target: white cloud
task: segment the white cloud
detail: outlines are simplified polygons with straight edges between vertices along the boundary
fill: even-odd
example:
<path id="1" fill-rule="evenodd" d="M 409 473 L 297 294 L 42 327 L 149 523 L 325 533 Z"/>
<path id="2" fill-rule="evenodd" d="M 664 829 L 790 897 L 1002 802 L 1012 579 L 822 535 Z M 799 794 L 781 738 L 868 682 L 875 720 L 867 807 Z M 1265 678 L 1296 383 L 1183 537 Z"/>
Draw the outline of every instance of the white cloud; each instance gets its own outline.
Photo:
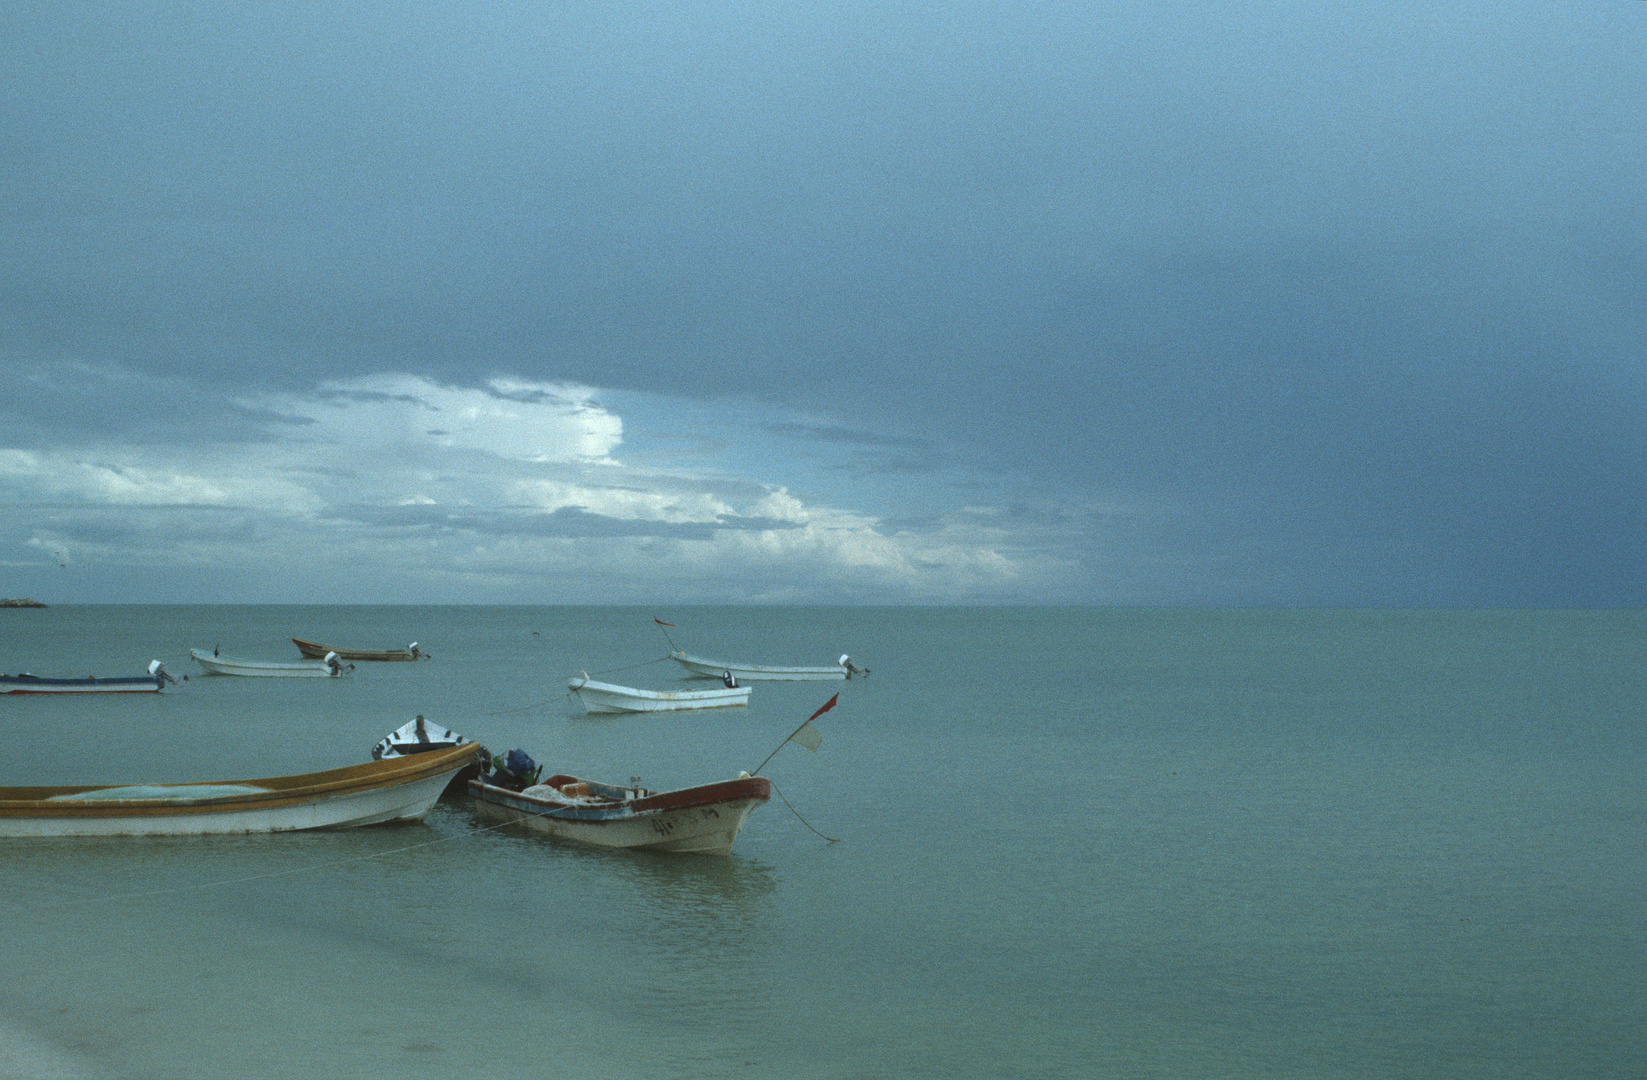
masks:
<path id="1" fill-rule="evenodd" d="M 307 393 L 267 394 L 216 403 L 223 414 L 259 417 L 238 441 L 158 446 L 61 446 L 48 450 L 0 449 L 0 492 L 22 514 L 0 510 L 0 528 L 33 557 L 88 566 L 165 568 L 201 581 L 261 582 L 255 595 L 191 595 L 188 599 L 539 602 L 649 599 L 871 602 L 1033 598 L 1051 594 L 1077 569 L 1070 560 L 1027 550 L 996 514 L 961 512 L 914 527 L 890 528 L 870 510 L 810 503 L 787 487 L 816 465 L 778 434 L 732 460 L 627 465 L 613 456 L 623 441 L 624 418 L 598 402 L 592 388 L 498 378 L 481 387 L 447 387 L 407 373 L 385 374 L 323 383 Z M 753 429 L 745 408 L 733 443 Z"/>
<path id="2" fill-rule="evenodd" d="M 71 501 L 111 507 L 152 506 L 216 506 L 257 505 L 295 510 L 313 510 L 319 505 L 310 492 L 244 460 L 177 462 L 177 450 L 152 448 L 31 451 L 0 448 L 0 481 L 15 497 L 38 501 Z"/>
<path id="3" fill-rule="evenodd" d="M 533 383 L 511 378 L 495 378 L 480 388 L 444 386 L 406 373 L 385 373 L 322 383 L 312 395 L 274 395 L 245 400 L 244 404 L 311 421 L 301 437 L 308 443 L 383 455 L 416 454 L 436 449 L 467 449 L 521 462 L 605 461 L 622 439 L 622 419 L 595 404 L 592 389 L 568 384 Z"/>

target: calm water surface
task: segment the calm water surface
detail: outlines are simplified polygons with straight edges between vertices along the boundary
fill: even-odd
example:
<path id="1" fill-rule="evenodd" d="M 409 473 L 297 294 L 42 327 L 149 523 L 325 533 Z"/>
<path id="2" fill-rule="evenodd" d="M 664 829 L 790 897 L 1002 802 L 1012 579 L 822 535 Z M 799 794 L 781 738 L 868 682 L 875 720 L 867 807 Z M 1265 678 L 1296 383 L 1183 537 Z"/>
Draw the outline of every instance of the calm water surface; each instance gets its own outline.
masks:
<path id="1" fill-rule="evenodd" d="M 1647 850 L 1644 794 L 1647 616 L 1640 612 L 1209 611 L 1077 609 L 148 607 L 0 610 L 0 671 L 135 675 L 154 657 L 189 681 L 162 694 L 92 700 L 0 697 L 0 784 L 253 778 L 350 764 L 417 712 L 502 750 L 519 745 L 553 770 L 665 788 L 713 781 L 753 767 L 837 689 L 817 754 L 789 743 L 765 770 L 785 797 L 756 810 L 729 859 L 613 853 L 480 827 L 463 801 L 443 802 L 422 826 L 236 838 L 0 842 L 8 979 L 0 983 L 0 1074 L 148 1077 L 904 1077 L 1113 1078 L 1638 1077 L 1647 1063 Z M 654 615 L 688 652 L 765 663 L 822 663 L 846 651 L 875 674 L 846 684 L 757 684 L 749 708 L 648 717 L 585 717 L 564 682 L 580 670 L 651 689 L 686 687 Z M 297 659 L 291 635 L 365 648 L 421 643 L 432 662 L 361 665 L 345 680 L 203 678 L 186 653 L 192 645 L 260 659 Z"/>

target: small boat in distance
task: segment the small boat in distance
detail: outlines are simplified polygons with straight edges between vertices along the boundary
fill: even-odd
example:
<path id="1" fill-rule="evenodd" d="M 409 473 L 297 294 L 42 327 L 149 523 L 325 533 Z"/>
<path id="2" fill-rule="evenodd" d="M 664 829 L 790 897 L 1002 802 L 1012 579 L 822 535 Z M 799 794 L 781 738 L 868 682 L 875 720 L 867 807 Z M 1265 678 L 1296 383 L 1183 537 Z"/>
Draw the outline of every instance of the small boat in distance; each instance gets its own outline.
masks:
<path id="1" fill-rule="evenodd" d="M 588 713 L 628 713 L 711 708 L 747 705 L 751 687 L 733 686 L 714 689 L 679 691 L 652 691 L 591 680 L 585 676 L 568 680 L 569 690 L 577 695 Z"/>
<path id="2" fill-rule="evenodd" d="M 478 816 L 488 820 L 519 823 L 529 829 L 554 837 L 599 846 L 668 852 L 728 855 L 735 838 L 754 808 L 770 799 L 770 782 L 764 777 L 744 774 L 737 779 L 660 793 L 641 788 L 636 777 L 629 788 L 597 783 L 562 774 L 520 790 L 488 782 L 497 778 L 491 774 L 468 783 Z"/>
<path id="3" fill-rule="evenodd" d="M 454 775 L 469 765 L 480 752 L 478 744 L 467 743 L 430 753 L 390 758 L 318 772 L 240 781 L 210 781 L 172 784 L 0 787 L 0 837 L 212 835 L 341 828 L 422 820 Z"/>
<path id="4" fill-rule="evenodd" d="M 819 666 L 776 666 L 730 662 L 702 658 L 676 650 L 669 655 L 695 677 L 707 677 L 720 678 L 727 672 L 740 681 L 781 681 L 849 679 L 855 674 L 868 676 L 869 670 L 854 666 L 849 655 L 842 655 L 836 664 Z"/>
<path id="5" fill-rule="evenodd" d="M 431 659 L 429 655 L 421 650 L 417 642 L 412 642 L 407 648 L 375 650 L 336 648 L 293 636 L 292 640 L 304 657 L 322 659 L 329 653 L 334 653 L 343 660 L 356 661 L 413 661 L 421 659 Z"/>
<path id="6" fill-rule="evenodd" d="M 159 692 L 167 682 L 177 682 L 156 659 L 149 666 L 149 676 L 102 678 L 89 675 L 83 678 L 61 678 L 41 677 L 26 673 L 11 675 L 0 675 L 0 694 L 112 693 Z"/>
<path id="7" fill-rule="evenodd" d="M 209 675 L 268 676 L 291 677 L 334 677 L 353 667 L 342 663 L 335 653 L 329 654 L 324 660 L 287 662 L 250 660 L 191 648 L 191 655 Z"/>

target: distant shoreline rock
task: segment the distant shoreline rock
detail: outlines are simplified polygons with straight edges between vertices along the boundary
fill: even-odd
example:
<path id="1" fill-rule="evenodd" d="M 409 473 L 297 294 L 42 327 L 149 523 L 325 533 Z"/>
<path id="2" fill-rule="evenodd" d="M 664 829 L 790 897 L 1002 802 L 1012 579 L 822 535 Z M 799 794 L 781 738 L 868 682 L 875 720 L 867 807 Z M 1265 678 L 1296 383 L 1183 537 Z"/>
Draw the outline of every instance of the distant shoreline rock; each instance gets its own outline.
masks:
<path id="1" fill-rule="evenodd" d="M 32 599 L 24 598 L 0 598 L 0 608 L 46 608 L 46 604 Z"/>

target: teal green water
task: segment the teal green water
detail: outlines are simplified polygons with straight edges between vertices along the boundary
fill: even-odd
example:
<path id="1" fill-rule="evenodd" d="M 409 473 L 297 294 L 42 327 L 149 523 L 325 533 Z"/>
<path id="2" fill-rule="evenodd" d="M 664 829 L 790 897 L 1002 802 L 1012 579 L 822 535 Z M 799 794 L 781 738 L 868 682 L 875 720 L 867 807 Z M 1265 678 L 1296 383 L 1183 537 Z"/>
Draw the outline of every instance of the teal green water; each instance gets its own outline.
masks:
<path id="1" fill-rule="evenodd" d="M 479 827 L 463 801 L 445 802 L 419 827 L 240 838 L 0 842 L 8 978 L 0 991 L 0 1071 L 128 1077 L 468 1076 L 1184 1078 L 1637 1077 L 1647 1059 L 1647 798 L 1644 794 L 1647 615 L 1641 612 L 1230 611 L 1069 609 L 149 607 L 0 610 L 0 671 L 130 675 L 157 657 L 191 680 L 163 694 L 89 700 L 0 697 L 0 784 L 245 779 L 364 761 L 374 741 L 418 712 L 500 749 L 518 745 L 555 770 L 667 789 L 751 769 L 836 689 L 817 754 L 789 743 L 765 770 L 821 840 L 778 798 L 755 812 L 729 858 L 622 854 Z M 757 684 L 749 708 L 647 717 L 585 717 L 563 686 L 580 669 L 651 689 L 682 686 L 654 615 L 686 650 L 722 659 L 817 664 L 848 651 L 874 675 L 844 684 Z M 360 666 L 344 681 L 202 678 L 186 654 L 191 645 L 262 659 L 296 659 L 292 634 L 367 648 L 421 643 L 433 662 Z"/>

